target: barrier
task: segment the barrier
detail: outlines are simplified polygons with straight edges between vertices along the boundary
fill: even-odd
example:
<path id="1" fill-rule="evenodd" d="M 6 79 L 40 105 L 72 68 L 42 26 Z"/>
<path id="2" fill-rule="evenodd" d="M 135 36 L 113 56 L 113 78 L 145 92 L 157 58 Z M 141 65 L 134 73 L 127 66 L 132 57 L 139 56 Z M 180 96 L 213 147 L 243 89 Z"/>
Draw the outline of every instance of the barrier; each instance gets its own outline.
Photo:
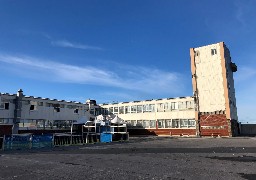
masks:
<path id="1" fill-rule="evenodd" d="M 3 149 L 6 150 L 24 149 L 30 149 L 31 147 L 31 135 L 29 134 L 26 134 L 22 135 L 5 135 L 4 138 Z"/>
<path id="2" fill-rule="evenodd" d="M 49 134 L 51 135 L 32 135 L 32 144 L 31 148 L 52 148 L 53 146 L 53 139 L 54 141 L 53 135 Z"/>
<path id="3" fill-rule="evenodd" d="M 53 146 L 53 135 L 39 135 L 23 134 L 20 134 L 16 135 L 5 135 L 3 139 L 3 145 L 2 149 L 5 150 L 13 150 L 26 149 L 45 148 L 52 148 Z"/>

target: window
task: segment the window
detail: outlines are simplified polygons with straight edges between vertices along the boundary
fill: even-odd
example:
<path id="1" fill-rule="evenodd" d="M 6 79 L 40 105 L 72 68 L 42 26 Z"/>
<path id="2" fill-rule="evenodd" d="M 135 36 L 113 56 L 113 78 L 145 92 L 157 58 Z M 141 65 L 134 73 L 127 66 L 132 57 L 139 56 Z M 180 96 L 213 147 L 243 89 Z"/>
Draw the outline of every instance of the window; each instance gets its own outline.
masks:
<path id="1" fill-rule="evenodd" d="M 136 111 L 137 107 L 135 106 L 131 106 L 131 113 L 136 113 Z"/>
<path id="2" fill-rule="evenodd" d="M 73 106 L 71 105 L 67 105 L 67 108 L 72 109 Z M 50 105 L 49 107 L 51 107 Z"/>
<path id="3" fill-rule="evenodd" d="M 136 126 L 141 127 L 143 127 L 143 121 L 142 120 L 138 120 Z"/>
<path id="4" fill-rule="evenodd" d="M 178 119 L 173 119 L 172 122 L 172 128 L 179 128 L 180 126 L 180 120 Z"/>
<path id="5" fill-rule="evenodd" d="M 54 112 L 60 112 L 60 104 L 53 104 L 54 110 Z"/>
<path id="6" fill-rule="evenodd" d="M 155 106 L 154 104 L 145 104 L 147 105 L 143 105 L 143 112 L 154 112 Z"/>
<path id="7" fill-rule="evenodd" d="M 108 115 L 108 109 L 107 108 L 103 108 L 102 111 L 103 115 Z"/>
<path id="8" fill-rule="evenodd" d="M 118 114 L 118 107 L 114 107 L 114 114 Z"/>
<path id="9" fill-rule="evenodd" d="M 150 120 L 149 125 L 150 123 L 150 128 L 155 128 L 156 126 L 156 121 L 154 120 Z"/>
<path id="10" fill-rule="evenodd" d="M 186 108 L 189 109 L 194 109 L 194 101 L 187 101 L 186 104 Z"/>
<path id="11" fill-rule="evenodd" d="M 30 105 L 30 110 L 35 110 L 35 105 Z"/>
<path id="12" fill-rule="evenodd" d="M 136 120 L 131 120 L 130 122 L 131 126 L 136 126 Z"/>
<path id="13" fill-rule="evenodd" d="M 165 128 L 164 123 L 164 119 L 159 119 L 158 122 L 158 128 Z"/>
<path id="14" fill-rule="evenodd" d="M 165 111 L 171 111 L 172 107 L 171 109 L 171 103 L 166 103 L 165 107 Z"/>
<path id="15" fill-rule="evenodd" d="M 38 106 L 43 106 L 43 102 L 38 102 Z"/>
<path id="16" fill-rule="evenodd" d="M 171 105 L 171 109 L 173 110 L 177 110 L 178 108 L 178 103 L 176 102 L 172 102 Z"/>
<path id="17" fill-rule="evenodd" d="M 172 128 L 172 120 L 171 119 L 167 119 L 166 121 L 165 119 L 165 127 L 168 128 Z"/>
<path id="18" fill-rule="evenodd" d="M 125 114 L 129 113 L 128 108 L 128 106 L 125 106 Z"/>
<path id="19" fill-rule="evenodd" d="M 180 122 L 180 127 L 183 128 L 187 128 L 188 126 L 188 120 L 186 119 L 181 119 Z"/>
<path id="20" fill-rule="evenodd" d="M 217 54 L 217 50 L 215 49 L 211 49 L 211 55 L 213 55 Z"/>
<path id="21" fill-rule="evenodd" d="M 78 113 L 78 109 L 75 109 L 74 112 L 75 113 L 77 114 Z"/>
<path id="22" fill-rule="evenodd" d="M 180 102 L 178 103 L 179 109 L 186 109 L 186 102 Z"/>
<path id="23" fill-rule="evenodd" d="M 199 51 L 196 51 L 195 54 L 195 56 L 199 56 L 200 55 Z"/>
<path id="24" fill-rule="evenodd" d="M 195 120 L 191 119 L 189 119 L 188 122 L 188 127 L 195 127 Z"/>
<path id="25" fill-rule="evenodd" d="M 12 119 L 2 118 L 0 118 L 0 124 L 5 124 L 12 123 Z"/>
<path id="26" fill-rule="evenodd" d="M 119 114 L 124 114 L 124 106 L 120 106 L 122 107 L 119 107 Z"/>
<path id="27" fill-rule="evenodd" d="M 142 113 L 142 105 L 138 105 L 137 108 L 137 113 Z"/>
<path id="28" fill-rule="evenodd" d="M 54 111 L 56 112 L 60 112 L 60 107 L 54 107 Z"/>
<path id="29" fill-rule="evenodd" d="M 110 107 L 109 109 L 109 113 L 112 114 L 113 112 L 113 107 Z"/>
<path id="30" fill-rule="evenodd" d="M 4 109 L 8 110 L 9 108 L 9 103 L 5 103 L 4 105 L 5 105 Z"/>
<path id="31" fill-rule="evenodd" d="M 145 128 L 149 128 L 150 126 L 150 121 L 148 120 L 143 120 L 143 127 Z"/>
<path id="32" fill-rule="evenodd" d="M 165 104 L 161 103 L 160 103 L 158 104 L 157 105 L 157 111 L 160 112 L 164 112 L 165 106 L 164 108 Z"/>

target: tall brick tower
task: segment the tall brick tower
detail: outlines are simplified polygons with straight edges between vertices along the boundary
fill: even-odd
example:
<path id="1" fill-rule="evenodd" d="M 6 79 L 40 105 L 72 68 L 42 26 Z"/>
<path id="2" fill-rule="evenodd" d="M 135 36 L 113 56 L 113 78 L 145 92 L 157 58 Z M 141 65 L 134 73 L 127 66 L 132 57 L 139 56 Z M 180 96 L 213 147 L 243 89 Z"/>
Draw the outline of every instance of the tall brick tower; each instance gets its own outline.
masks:
<path id="1" fill-rule="evenodd" d="M 197 134 L 203 136 L 215 135 L 226 136 L 235 136 L 238 131 L 237 121 L 238 122 L 234 83 L 233 72 L 237 72 L 237 66 L 231 60 L 230 52 L 223 41 L 219 43 L 191 49 L 190 50 L 193 91 L 194 95 L 196 104 L 196 112 L 195 116 L 197 121 Z"/>

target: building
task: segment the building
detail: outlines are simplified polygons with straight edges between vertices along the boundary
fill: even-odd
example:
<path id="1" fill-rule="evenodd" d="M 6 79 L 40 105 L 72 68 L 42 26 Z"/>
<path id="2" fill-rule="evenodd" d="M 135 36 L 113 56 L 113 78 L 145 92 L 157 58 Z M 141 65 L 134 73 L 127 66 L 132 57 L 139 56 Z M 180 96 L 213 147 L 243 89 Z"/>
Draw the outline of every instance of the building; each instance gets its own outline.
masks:
<path id="1" fill-rule="evenodd" d="M 218 43 L 210 45 L 197 48 L 190 48 L 191 63 L 193 94 L 194 94 L 196 107 L 195 108 L 195 118 L 198 123 L 198 128 L 199 134 L 203 136 L 216 133 L 225 136 L 232 136 L 237 134 L 238 128 L 238 122 L 236 102 L 234 85 L 233 72 L 237 72 L 237 67 L 231 60 L 230 51 L 223 42 Z"/>
<path id="2" fill-rule="evenodd" d="M 231 61 L 230 52 L 223 42 L 197 48 L 190 48 L 193 93 L 193 97 L 179 98 L 172 98 L 144 101 L 139 101 L 110 104 L 105 104 L 99 105 L 107 111 L 116 115 L 127 122 L 129 126 L 129 132 L 133 134 L 150 134 L 165 135 L 216 136 L 232 136 L 237 135 L 238 129 L 238 122 L 233 73 L 237 71 L 236 65 Z"/>
<path id="3" fill-rule="evenodd" d="M 4 94 L 0 95 L 1 104 L 0 109 L 0 128 L 2 127 L 2 132 L 6 132 L 8 128 L 12 127 L 12 132 L 43 131 L 59 131 L 69 129 L 73 121 L 77 121 L 83 117 L 92 118 L 98 115 L 111 116 L 115 115 L 119 118 L 127 123 L 130 134 L 149 134 L 162 135 L 195 136 L 235 136 L 238 131 L 238 122 L 233 75 L 237 70 L 236 65 L 231 61 L 230 52 L 223 42 L 215 44 L 190 49 L 193 92 L 192 97 L 184 97 L 160 99 L 106 104 L 97 105 L 95 100 L 90 100 L 85 103 L 72 102 L 61 100 L 24 96 L 21 89 L 16 95 Z"/>
<path id="4" fill-rule="evenodd" d="M 178 98 L 171 98 L 141 101 L 125 102 L 109 104 L 100 104 L 102 114 L 107 115 L 115 114 L 120 118 L 127 123 L 130 134 L 135 134 L 140 135 L 144 134 L 165 135 L 196 135 L 195 109 L 194 106 L 194 97 L 180 97 Z"/>
<path id="5" fill-rule="evenodd" d="M 41 133 L 52 132 L 59 132 L 70 131 L 71 126 L 72 122 L 78 121 L 84 118 L 89 119 L 94 119 L 94 116 L 98 107 L 95 100 L 89 100 L 85 103 L 76 102 L 45 98 L 29 96 L 25 96 L 21 89 L 15 94 L 1 93 L 0 96 L 0 135 L 7 134 L 15 133 L 34 132 Z"/>

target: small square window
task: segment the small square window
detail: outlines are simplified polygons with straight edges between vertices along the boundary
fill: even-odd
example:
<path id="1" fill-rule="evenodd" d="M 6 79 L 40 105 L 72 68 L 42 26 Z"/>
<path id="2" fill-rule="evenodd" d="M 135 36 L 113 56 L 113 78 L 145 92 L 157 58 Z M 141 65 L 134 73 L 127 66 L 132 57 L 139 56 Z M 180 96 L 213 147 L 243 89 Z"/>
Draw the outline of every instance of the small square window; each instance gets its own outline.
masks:
<path id="1" fill-rule="evenodd" d="M 30 108 L 30 110 L 35 110 L 35 105 L 31 105 Z"/>
<path id="2" fill-rule="evenodd" d="M 8 110 L 9 108 L 9 103 L 5 103 L 5 110 Z"/>
<path id="3" fill-rule="evenodd" d="M 213 55 L 217 54 L 217 50 L 215 49 L 211 49 L 211 55 Z"/>

